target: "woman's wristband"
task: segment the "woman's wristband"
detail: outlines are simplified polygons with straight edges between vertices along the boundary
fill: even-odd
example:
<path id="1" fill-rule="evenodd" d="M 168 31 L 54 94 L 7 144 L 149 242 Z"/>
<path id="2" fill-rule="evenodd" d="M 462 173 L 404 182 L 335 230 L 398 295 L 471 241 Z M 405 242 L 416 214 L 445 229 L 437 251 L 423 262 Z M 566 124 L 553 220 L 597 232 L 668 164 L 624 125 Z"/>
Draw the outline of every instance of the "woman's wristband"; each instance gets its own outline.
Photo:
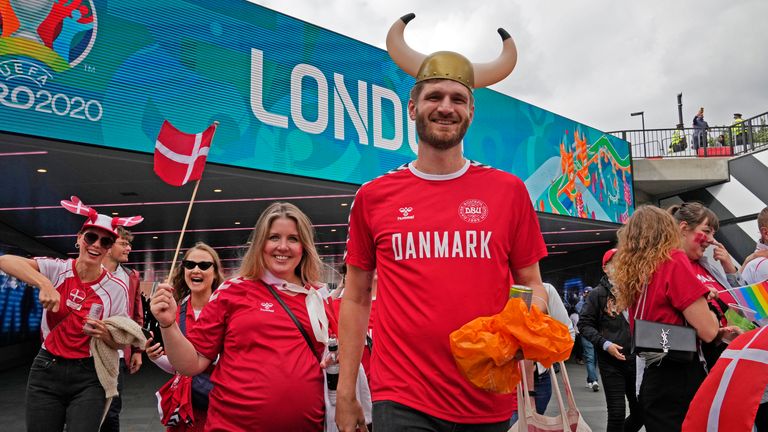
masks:
<path id="1" fill-rule="evenodd" d="M 159 327 L 162 329 L 166 329 L 172 326 L 175 322 L 173 322 L 167 326 L 164 326 L 158 322 Z"/>
<path id="2" fill-rule="evenodd" d="M 537 395 L 536 391 L 532 390 L 529 390 L 528 393 L 528 395 L 532 397 L 536 397 Z"/>

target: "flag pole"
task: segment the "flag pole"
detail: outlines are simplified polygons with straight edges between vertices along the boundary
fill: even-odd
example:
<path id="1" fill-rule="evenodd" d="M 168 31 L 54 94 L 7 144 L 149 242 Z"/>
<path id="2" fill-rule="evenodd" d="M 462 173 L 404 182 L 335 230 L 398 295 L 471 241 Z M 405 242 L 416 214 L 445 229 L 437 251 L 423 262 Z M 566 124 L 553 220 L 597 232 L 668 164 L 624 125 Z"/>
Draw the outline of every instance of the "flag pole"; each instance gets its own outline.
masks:
<path id="1" fill-rule="evenodd" d="M 173 253 L 172 264 L 165 283 L 170 284 L 176 265 L 177 260 L 183 240 L 188 221 L 190 216 L 192 207 L 197 193 L 202 176 L 201 174 L 201 178 L 197 180 L 191 197 L 185 217 L 174 254 Z M 211 143 L 219 124 L 219 121 L 214 121 L 214 130 L 211 139 Z"/>

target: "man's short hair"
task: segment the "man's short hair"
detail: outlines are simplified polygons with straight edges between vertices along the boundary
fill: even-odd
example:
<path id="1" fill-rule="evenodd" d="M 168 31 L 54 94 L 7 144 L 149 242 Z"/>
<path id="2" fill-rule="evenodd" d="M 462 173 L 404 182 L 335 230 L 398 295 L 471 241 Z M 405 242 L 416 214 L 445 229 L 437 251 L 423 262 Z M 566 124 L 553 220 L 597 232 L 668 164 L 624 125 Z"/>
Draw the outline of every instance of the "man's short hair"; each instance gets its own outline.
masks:
<path id="1" fill-rule="evenodd" d="M 760 228 L 768 227 L 768 207 L 765 207 L 758 215 L 757 221 L 759 229 Z"/>
<path id="2" fill-rule="evenodd" d="M 116 231 L 121 239 L 125 240 L 129 242 L 133 242 L 134 236 L 130 231 L 121 226 L 116 226 Z"/>

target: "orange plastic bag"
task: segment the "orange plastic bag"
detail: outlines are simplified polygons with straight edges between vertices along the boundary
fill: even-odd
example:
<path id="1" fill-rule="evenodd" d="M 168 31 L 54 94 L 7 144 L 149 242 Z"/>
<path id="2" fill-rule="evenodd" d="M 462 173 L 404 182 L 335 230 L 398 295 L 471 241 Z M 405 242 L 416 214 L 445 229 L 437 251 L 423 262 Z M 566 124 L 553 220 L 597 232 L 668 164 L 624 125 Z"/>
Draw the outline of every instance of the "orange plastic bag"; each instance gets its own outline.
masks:
<path id="1" fill-rule="evenodd" d="M 536 361 L 548 368 L 555 362 L 566 360 L 570 355 L 573 344 L 568 328 L 563 324 L 543 313 L 534 305 L 530 310 L 520 298 L 512 298 L 508 302 L 503 311 L 494 316 L 477 318 L 450 334 L 450 346 L 459 370 L 474 386 L 496 393 L 513 393 L 521 378 L 515 354 L 521 349 L 525 359 Z"/>

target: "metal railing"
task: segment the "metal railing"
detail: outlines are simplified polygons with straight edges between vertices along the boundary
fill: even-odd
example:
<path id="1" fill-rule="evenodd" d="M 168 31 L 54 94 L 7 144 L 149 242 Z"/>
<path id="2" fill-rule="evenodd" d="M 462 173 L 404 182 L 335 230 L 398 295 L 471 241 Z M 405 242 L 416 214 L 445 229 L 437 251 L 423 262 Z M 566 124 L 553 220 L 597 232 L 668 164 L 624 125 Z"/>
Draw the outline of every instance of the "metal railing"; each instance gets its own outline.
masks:
<path id="1" fill-rule="evenodd" d="M 674 129 L 651 129 L 606 132 L 630 142 L 632 158 L 639 158 L 707 157 L 730 156 L 748 153 L 768 147 L 768 112 L 744 120 L 741 126 L 718 126 L 710 127 L 702 132 L 692 128 Z"/>

